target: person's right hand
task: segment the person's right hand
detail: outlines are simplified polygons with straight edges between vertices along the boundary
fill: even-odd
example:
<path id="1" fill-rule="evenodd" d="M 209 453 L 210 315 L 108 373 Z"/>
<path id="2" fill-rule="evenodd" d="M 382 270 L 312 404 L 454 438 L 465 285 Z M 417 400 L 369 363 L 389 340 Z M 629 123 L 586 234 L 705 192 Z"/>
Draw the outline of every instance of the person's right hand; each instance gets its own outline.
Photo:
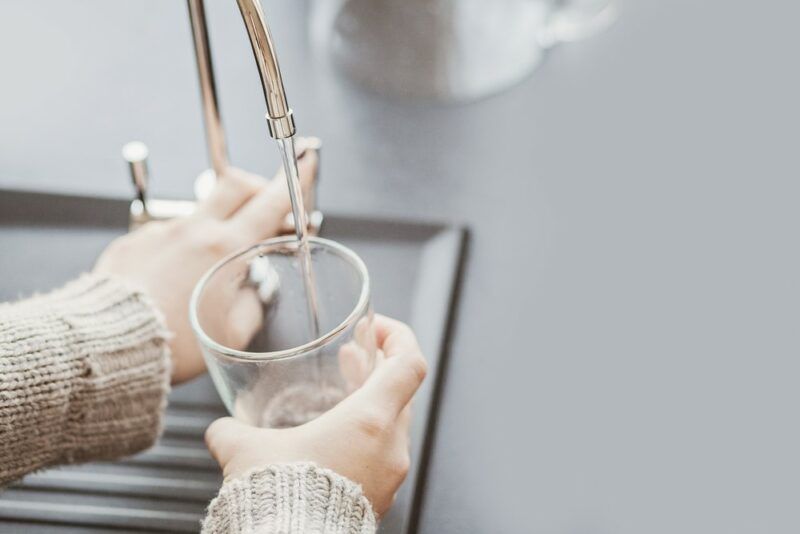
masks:
<path id="1" fill-rule="evenodd" d="M 208 198 L 198 204 L 196 211 L 190 216 L 164 221 L 149 222 L 137 230 L 113 241 L 100 256 L 94 268 L 95 273 L 114 276 L 145 292 L 163 315 L 167 326 L 174 335 L 169 341 L 172 363 L 172 382 L 176 384 L 192 379 L 205 370 L 205 364 L 190 324 L 188 311 L 191 294 L 197 282 L 215 263 L 236 250 L 278 235 L 291 208 L 287 182 L 282 172 L 271 180 L 230 167 L 223 179 L 219 180 Z M 252 321 L 261 308 L 256 298 L 251 296 L 249 307 L 244 299 L 237 315 L 229 318 L 238 320 L 230 326 L 239 328 L 238 345 L 233 341 L 234 348 L 243 348 L 252 331 L 247 331 L 247 320 Z M 319 158 L 315 150 L 307 149 L 298 161 L 301 184 L 306 196 L 312 188 Z M 298 153 L 307 147 L 305 140 L 298 139 Z"/>
<path id="2" fill-rule="evenodd" d="M 286 429 L 265 429 L 253 427 L 229 417 L 215 421 L 206 431 L 206 442 L 213 456 L 220 464 L 227 479 L 241 476 L 254 469 L 280 463 L 311 462 L 331 470 L 361 485 L 377 516 L 381 516 L 392 504 L 395 494 L 406 475 L 410 464 L 408 435 L 410 420 L 411 400 L 426 375 L 427 364 L 411 329 L 401 322 L 377 314 L 374 323 L 379 352 L 374 370 L 362 386 L 328 412 L 304 425 Z"/>

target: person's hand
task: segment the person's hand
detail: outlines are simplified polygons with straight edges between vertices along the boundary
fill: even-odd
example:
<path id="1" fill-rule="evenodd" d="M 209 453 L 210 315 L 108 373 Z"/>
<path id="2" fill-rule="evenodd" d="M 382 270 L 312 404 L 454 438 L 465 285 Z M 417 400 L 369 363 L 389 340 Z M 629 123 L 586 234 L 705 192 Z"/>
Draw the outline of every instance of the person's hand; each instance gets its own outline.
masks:
<path id="1" fill-rule="evenodd" d="M 216 420 L 206 431 L 206 442 L 213 456 L 220 464 L 226 479 L 242 476 L 250 470 L 280 463 L 311 462 L 331 470 L 361 485 L 376 514 L 380 516 L 389 508 L 409 468 L 409 432 L 411 400 L 425 377 L 427 365 L 411 329 L 401 322 L 381 316 L 375 316 L 375 331 L 379 353 L 374 370 L 363 385 L 325 414 L 301 426 L 285 429 L 265 429 L 253 427 L 229 417 Z"/>
<path id="2" fill-rule="evenodd" d="M 94 272 L 117 276 L 144 290 L 164 315 L 169 329 L 174 335 L 170 341 L 172 357 L 172 382 L 178 383 L 191 379 L 205 370 L 204 362 L 189 322 L 188 311 L 191 294 L 200 277 L 215 263 L 233 251 L 278 234 L 291 208 L 286 180 L 282 172 L 270 181 L 234 168 L 221 178 L 208 198 L 200 204 L 193 216 L 162 222 L 150 222 L 134 232 L 117 239 L 106 248 L 95 265 Z M 311 187 L 318 160 L 316 151 L 306 150 L 298 165 L 304 191 Z"/>

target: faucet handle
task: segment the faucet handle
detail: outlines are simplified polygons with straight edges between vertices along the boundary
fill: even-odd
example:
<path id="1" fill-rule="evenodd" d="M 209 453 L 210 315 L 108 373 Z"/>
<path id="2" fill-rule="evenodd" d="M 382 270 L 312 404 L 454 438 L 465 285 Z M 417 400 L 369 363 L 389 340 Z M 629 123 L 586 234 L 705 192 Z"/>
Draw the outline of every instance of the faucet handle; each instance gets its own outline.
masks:
<path id="1" fill-rule="evenodd" d="M 189 215 L 194 211 L 195 203 L 190 201 L 155 199 L 149 198 L 149 175 L 147 161 L 149 150 L 143 142 L 133 141 L 124 145 L 122 149 L 122 156 L 128 164 L 131 177 L 135 190 L 135 197 L 130 205 L 129 220 L 129 229 L 133 230 L 152 220 L 162 220 Z"/>
<path id="2" fill-rule="evenodd" d="M 143 142 L 137 141 L 132 141 L 125 144 L 122 149 L 122 156 L 128 164 L 129 171 L 135 190 L 135 197 L 130 206 L 129 220 L 129 224 L 131 231 L 150 220 L 150 216 L 148 210 L 148 189 L 149 176 L 147 164 L 147 160 L 149 153 L 147 146 Z"/>
<path id="3" fill-rule="evenodd" d="M 128 164 L 130 174 L 136 193 L 136 198 L 142 203 L 142 207 L 146 208 L 148 180 L 149 176 L 148 173 L 147 160 L 149 153 L 147 146 L 143 142 L 137 141 L 132 141 L 125 144 L 122 149 L 122 153 L 123 157 Z"/>

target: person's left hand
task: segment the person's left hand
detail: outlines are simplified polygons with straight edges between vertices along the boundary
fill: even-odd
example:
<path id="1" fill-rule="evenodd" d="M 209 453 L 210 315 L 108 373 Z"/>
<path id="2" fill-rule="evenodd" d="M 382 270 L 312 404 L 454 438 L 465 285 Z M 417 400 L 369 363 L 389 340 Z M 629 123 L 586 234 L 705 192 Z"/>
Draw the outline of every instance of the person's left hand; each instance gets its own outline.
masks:
<path id="1" fill-rule="evenodd" d="M 281 172 L 271 181 L 237 169 L 231 169 L 218 182 L 210 196 L 198 206 L 197 212 L 188 217 L 162 222 L 150 222 L 134 232 L 117 239 L 101 254 L 93 272 L 116 276 L 144 290 L 164 315 L 168 327 L 174 335 L 170 342 L 172 357 L 172 383 L 178 383 L 191 379 L 204 371 L 205 365 L 188 319 L 189 300 L 195 285 L 205 272 L 218 261 L 235 250 L 278 234 L 291 207 L 285 177 Z M 304 193 L 312 186 L 318 160 L 315 150 L 306 150 L 298 165 Z"/>
<path id="2" fill-rule="evenodd" d="M 375 513 L 380 517 L 389 509 L 410 467 L 409 433 L 412 399 L 424 380 L 428 367 L 413 331 L 404 323 L 376 314 L 374 322 L 378 351 L 374 369 L 361 386 L 335 406 L 317 418 L 296 427 L 277 429 L 255 427 L 230 417 L 218 419 L 207 428 L 205 439 L 212 456 L 219 462 L 226 480 L 243 477 L 253 470 L 273 465 L 309 462 L 332 470 L 361 486 Z M 363 378 L 363 371 L 351 370 Z"/>

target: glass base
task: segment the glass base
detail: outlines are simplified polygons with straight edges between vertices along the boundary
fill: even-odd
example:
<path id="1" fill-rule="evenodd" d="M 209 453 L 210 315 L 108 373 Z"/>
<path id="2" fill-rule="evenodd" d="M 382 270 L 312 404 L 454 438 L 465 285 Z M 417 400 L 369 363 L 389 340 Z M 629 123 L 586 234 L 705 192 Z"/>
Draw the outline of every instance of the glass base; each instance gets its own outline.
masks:
<path id="1" fill-rule="evenodd" d="M 315 383 L 293 385 L 276 394 L 264 408 L 257 425 L 262 427 L 273 428 L 287 428 L 301 425 L 316 418 L 335 406 L 346 396 L 346 392 L 339 388 L 330 386 L 321 386 Z"/>

